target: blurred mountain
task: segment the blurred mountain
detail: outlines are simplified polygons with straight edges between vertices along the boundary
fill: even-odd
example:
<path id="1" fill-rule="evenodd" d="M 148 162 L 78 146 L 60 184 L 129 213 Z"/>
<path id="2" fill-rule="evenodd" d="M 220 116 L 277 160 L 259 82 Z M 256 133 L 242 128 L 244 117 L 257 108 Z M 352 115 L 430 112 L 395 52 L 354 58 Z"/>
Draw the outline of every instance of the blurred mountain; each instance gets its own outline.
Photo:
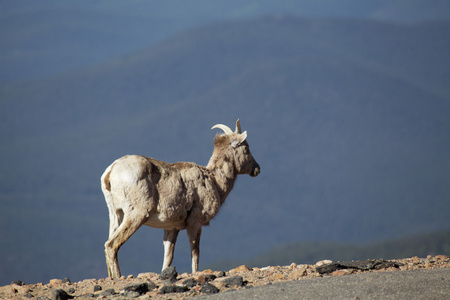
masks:
<path id="1" fill-rule="evenodd" d="M 245 261 L 234 260 L 228 261 L 220 261 L 210 265 L 208 267 L 214 270 L 229 270 L 245 263 L 249 267 L 281 266 L 288 265 L 294 262 L 298 264 L 314 264 L 319 261 L 326 259 L 334 261 L 344 261 L 374 259 L 396 259 L 407 258 L 417 256 L 421 258 L 425 258 L 429 255 L 450 255 L 450 231 L 443 231 L 399 238 L 383 241 L 376 243 L 362 244 L 351 244 L 335 242 L 312 242 L 292 243 L 280 246 L 267 252 Z"/>
<path id="2" fill-rule="evenodd" d="M 417 23 L 431 21 L 450 20 L 450 2 L 446 0 L 343 0 L 339 1 L 329 0 L 284 0 L 280 1 L 266 0 L 232 0 L 208 2 L 204 1 L 143 1 L 99 0 L 94 2 L 89 0 L 67 1 L 52 0 L 30 1 L 2 0 L 0 7 L 0 81 L 9 82 L 14 80 L 31 79 L 84 68 L 95 63 L 105 62 L 118 56 L 134 52 L 146 46 L 155 44 L 166 38 L 193 28 L 221 21 L 228 21 L 266 15 L 281 15 L 286 14 L 312 18 L 350 18 L 379 20 L 400 23 Z"/>
<path id="3" fill-rule="evenodd" d="M 167 161 L 193 161 L 205 166 L 212 151 L 213 132 L 208 129 L 217 122 L 231 126 L 240 118 L 254 155 L 263 170 L 258 178 L 241 177 L 220 213 L 202 235 L 201 266 L 225 258 L 249 259 L 282 244 L 300 241 L 329 241 L 365 243 L 450 228 L 450 184 L 450 137 L 449 67 L 450 21 L 404 25 L 353 19 L 308 19 L 279 15 L 211 24 L 181 33 L 145 49 L 86 68 L 37 80 L 4 83 L 0 87 L 0 195 L 2 216 L 0 226 L 2 284 L 18 279 L 28 282 L 45 281 L 53 277 L 68 277 L 73 280 L 106 276 L 103 251 L 108 229 L 107 209 L 100 191 L 99 177 L 114 159 L 126 154 L 141 154 Z M 123 274 L 159 270 L 162 262 L 162 230 L 142 229 L 118 252 Z M 178 271 L 189 270 L 189 253 L 186 239 L 180 236 L 174 262 Z"/>

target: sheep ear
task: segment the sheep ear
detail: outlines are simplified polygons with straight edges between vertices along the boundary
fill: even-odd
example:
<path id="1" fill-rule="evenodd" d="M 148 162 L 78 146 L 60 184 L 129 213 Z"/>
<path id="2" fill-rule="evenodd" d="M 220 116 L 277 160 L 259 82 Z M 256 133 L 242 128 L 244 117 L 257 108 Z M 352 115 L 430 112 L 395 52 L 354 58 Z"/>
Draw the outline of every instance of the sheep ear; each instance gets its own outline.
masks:
<path id="1" fill-rule="evenodd" d="M 240 144 L 241 143 L 242 143 L 246 140 L 247 136 L 247 131 L 245 131 L 239 135 Z"/>
<path id="2" fill-rule="evenodd" d="M 241 144 L 246 140 L 247 136 L 247 131 L 244 131 L 244 133 L 239 134 L 237 138 L 231 142 L 231 146 L 234 148 L 235 148 Z"/>

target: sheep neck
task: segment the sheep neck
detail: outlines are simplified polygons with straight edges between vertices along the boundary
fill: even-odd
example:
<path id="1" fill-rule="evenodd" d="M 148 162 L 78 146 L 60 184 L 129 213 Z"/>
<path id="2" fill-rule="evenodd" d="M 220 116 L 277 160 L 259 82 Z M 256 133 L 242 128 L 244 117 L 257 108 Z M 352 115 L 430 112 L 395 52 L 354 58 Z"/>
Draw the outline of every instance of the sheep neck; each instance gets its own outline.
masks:
<path id="1" fill-rule="evenodd" d="M 218 157 L 213 154 L 206 168 L 210 170 L 214 174 L 214 178 L 220 195 L 221 200 L 221 204 L 223 203 L 228 195 L 232 189 L 237 176 L 237 172 L 234 164 L 231 159 L 227 159 L 226 157 Z"/>

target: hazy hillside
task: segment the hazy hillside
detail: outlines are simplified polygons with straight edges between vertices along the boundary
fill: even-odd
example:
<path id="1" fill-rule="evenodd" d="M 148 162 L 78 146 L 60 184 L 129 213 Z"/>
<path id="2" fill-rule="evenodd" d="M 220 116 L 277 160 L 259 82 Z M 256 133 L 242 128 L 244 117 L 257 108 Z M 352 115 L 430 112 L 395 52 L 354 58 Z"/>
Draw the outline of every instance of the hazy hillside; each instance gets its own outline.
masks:
<path id="1" fill-rule="evenodd" d="M 105 276 L 103 249 L 108 227 L 107 211 L 99 186 L 99 177 L 108 164 L 122 155 L 133 153 L 147 155 L 171 162 L 185 159 L 205 165 L 212 150 L 213 131 L 208 130 L 217 122 L 233 126 L 238 117 L 263 172 L 258 178 L 240 178 L 221 212 L 203 234 L 201 266 L 225 258 L 248 259 L 281 244 L 300 241 L 332 241 L 364 243 L 450 228 L 449 175 L 450 131 L 449 72 L 450 22 L 437 22 L 404 26 L 360 20 L 315 20 L 292 17 L 266 17 L 209 25 L 177 35 L 152 47 L 93 67 L 40 80 L 0 86 L 0 143 L 1 253 L 2 284 L 17 278 L 29 282 L 45 281 L 50 277 L 68 276 L 72 279 Z M 143 229 L 124 246 L 119 255 L 123 274 L 160 270 L 162 259 L 162 231 Z M 177 247 L 175 262 L 179 270 L 187 270 L 190 262 L 184 234 Z"/>
<path id="2" fill-rule="evenodd" d="M 300 264 L 314 264 L 320 260 L 329 259 L 333 261 L 343 261 L 373 259 L 398 259 L 417 256 L 423 258 L 432 255 L 440 254 L 445 255 L 450 255 L 450 231 L 446 231 L 429 234 L 425 234 L 400 238 L 375 243 L 363 244 L 350 244 L 335 242 L 307 242 L 286 244 L 248 260 L 242 261 L 237 260 L 217 262 L 209 266 L 211 269 L 227 270 L 242 264 L 252 267 L 277 266 L 289 265 L 293 262 Z"/>
<path id="3" fill-rule="evenodd" d="M 192 28 L 220 21 L 227 21 L 258 16 L 287 14 L 311 18 L 351 18 L 381 20 L 400 23 L 409 23 L 440 20 L 450 20 L 450 2 L 446 0 L 342 0 L 338 1 L 332 0 L 241 0 L 191 1 L 158 1 L 86 0 L 68 1 L 52 0 L 30 1 L 2 0 L 0 4 L 0 81 L 7 82 L 57 74 L 70 70 L 76 70 L 100 62 L 104 62 L 117 56 L 133 52 L 145 46 L 157 43 L 165 38 Z"/>

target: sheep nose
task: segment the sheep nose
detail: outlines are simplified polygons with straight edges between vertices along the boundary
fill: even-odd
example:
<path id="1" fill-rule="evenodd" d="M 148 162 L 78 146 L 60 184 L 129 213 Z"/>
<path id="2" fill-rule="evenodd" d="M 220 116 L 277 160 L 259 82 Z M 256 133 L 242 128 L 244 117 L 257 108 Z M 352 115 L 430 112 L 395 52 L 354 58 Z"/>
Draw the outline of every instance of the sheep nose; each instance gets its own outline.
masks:
<path id="1" fill-rule="evenodd" d="M 260 167 L 257 163 L 256 165 L 252 170 L 250 174 L 251 177 L 255 177 L 259 175 L 260 171 Z"/>

